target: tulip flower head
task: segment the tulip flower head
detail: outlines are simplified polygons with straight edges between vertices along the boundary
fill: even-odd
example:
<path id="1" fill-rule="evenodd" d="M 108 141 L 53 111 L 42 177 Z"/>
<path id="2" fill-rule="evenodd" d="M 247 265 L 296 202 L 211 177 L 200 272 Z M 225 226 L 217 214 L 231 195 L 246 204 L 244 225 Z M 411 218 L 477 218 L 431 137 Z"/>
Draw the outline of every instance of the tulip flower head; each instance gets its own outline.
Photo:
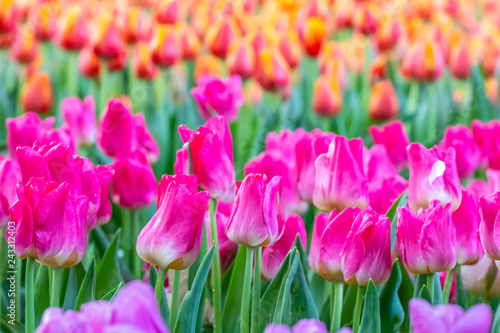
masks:
<path id="1" fill-rule="evenodd" d="M 97 129 L 94 97 L 88 95 L 83 101 L 76 97 L 68 97 L 62 101 L 62 115 L 64 119 L 65 125 L 70 131 L 75 141 L 79 145 L 87 145 L 95 142 Z"/>
<path id="2" fill-rule="evenodd" d="M 399 104 L 396 92 L 393 86 L 391 81 L 386 80 L 375 83 L 373 86 L 369 102 L 369 114 L 372 119 L 380 121 L 387 120 L 393 118 L 397 116 L 399 112 Z"/>
<path id="3" fill-rule="evenodd" d="M 52 117 L 47 117 L 42 121 L 37 113 L 32 112 L 28 112 L 18 117 L 6 119 L 7 135 L 7 147 L 11 156 L 15 156 L 16 148 L 19 147 L 26 146 L 31 147 L 36 141 L 40 141 L 45 135 L 45 134 L 53 125 L 56 119 Z"/>
<path id="4" fill-rule="evenodd" d="M 451 126 L 446 128 L 443 138 L 439 146 L 444 150 L 451 147 L 455 148 L 456 156 L 457 171 L 460 178 L 463 179 L 470 177 L 479 165 L 481 158 L 481 152 L 479 147 L 475 141 L 472 132 L 466 126 L 461 125 Z"/>
<path id="5" fill-rule="evenodd" d="M 321 238 L 324 231 L 329 224 L 338 214 L 337 210 L 334 210 L 329 214 L 322 212 L 317 215 L 314 220 L 314 224 L 309 252 L 308 261 L 311 270 L 317 274 L 320 274 L 320 268 L 321 260 L 320 262 Z"/>
<path id="6" fill-rule="evenodd" d="M 341 110 L 343 101 L 342 92 L 339 84 L 336 78 L 332 76 L 322 75 L 314 82 L 313 103 L 313 108 L 316 113 L 321 116 L 335 116 L 339 114 Z"/>
<path id="7" fill-rule="evenodd" d="M 24 112 L 33 112 L 43 114 L 50 112 L 52 110 L 53 102 L 53 97 L 51 81 L 49 76 L 47 73 L 39 72 L 35 72 L 29 76 L 22 89 L 21 94 L 21 102 Z"/>
<path id="8" fill-rule="evenodd" d="M 15 202 L 17 198 L 16 191 L 16 186 L 18 179 L 20 171 L 19 165 L 15 159 L 3 156 L 0 155 L 0 227 L 4 227 L 8 223 L 10 219 L 9 214 L 9 207 Z"/>
<path id="9" fill-rule="evenodd" d="M 409 144 L 409 140 L 406 133 L 403 123 L 400 121 L 392 121 L 379 128 L 372 126 L 369 129 L 370 134 L 375 144 L 380 144 L 385 146 L 390 159 L 398 171 L 406 167 L 408 162 L 408 157 L 406 148 Z"/>

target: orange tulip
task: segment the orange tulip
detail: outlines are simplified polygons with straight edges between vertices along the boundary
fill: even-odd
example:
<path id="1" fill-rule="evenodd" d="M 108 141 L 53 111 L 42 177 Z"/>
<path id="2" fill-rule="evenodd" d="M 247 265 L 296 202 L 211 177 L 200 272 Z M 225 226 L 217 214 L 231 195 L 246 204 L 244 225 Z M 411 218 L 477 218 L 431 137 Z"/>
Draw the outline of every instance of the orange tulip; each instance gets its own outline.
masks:
<path id="1" fill-rule="evenodd" d="M 181 37 L 182 55 L 183 59 L 188 60 L 194 60 L 199 53 L 201 48 L 201 44 L 200 40 L 193 27 L 187 24 L 183 24 L 181 27 Z"/>
<path id="2" fill-rule="evenodd" d="M 399 105 L 396 93 L 391 81 L 387 80 L 383 81 L 379 81 L 373 85 L 372 90 L 370 97 L 369 104 L 369 114 L 370 118 L 376 120 L 381 121 L 393 118 L 397 116 L 399 112 Z"/>
<path id="3" fill-rule="evenodd" d="M 64 11 L 58 23 L 56 33 L 56 42 L 63 48 L 67 50 L 80 50 L 88 43 L 88 35 L 85 18 L 79 5 L 72 5 Z"/>
<path id="4" fill-rule="evenodd" d="M 396 44 L 399 40 L 402 34 L 402 29 L 403 29 L 402 25 L 400 21 L 396 19 L 391 19 L 382 21 L 380 26 L 375 35 L 374 41 L 379 51 L 386 51 L 392 49 Z"/>
<path id="5" fill-rule="evenodd" d="M 288 86 L 290 79 L 289 68 L 281 53 L 277 50 L 269 48 L 265 48 L 260 53 L 256 60 L 254 77 L 265 90 L 271 90 L 283 89 Z"/>
<path id="6" fill-rule="evenodd" d="M 313 98 L 312 100 L 315 113 L 321 116 L 335 116 L 339 114 L 342 108 L 343 98 L 341 89 L 337 79 L 333 76 L 321 75 L 314 84 Z"/>
<path id="7" fill-rule="evenodd" d="M 122 54 L 126 52 L 126 48 L 125 41 L 120 31 L 116 22 L 112 20 L 111 16 L 105 15 L 99 18 L 97 31 L 92 42 L 94 46 L 94 51 L 98 57 L 105 59 L 115 59 Z"/>
<path id="8" fill-rule="evenodd" d="M 222 60 L 212 55 L 201 55 L 195 58 L 195 62 L 194 77 L 194 81 L 197 81 L 199 76 L 206 74 L 212 74 L 216 76 L 220 76 L 222 69 Z"/>
<path id="9" fill-rule="evenodd" d="M 220 58 L 225 58 L 228 49 L 231 42 L 233 41 L 240 35 L 237 27 L 230 19 L 225 19 L 217 22 L 210 27 L 207 33 L 205 41 L 211 53 Z"/>
<path id="10" fill-rule="evenodd" d="M 488 78 L 485 82 L 485 87 L 486 95 L 491 102 L 495 105 L 499 105 L 499 86 L 498 82 L 496 78 Z"/>
<path id="11" fill-rule="evenodd" d="M 363 34 L 368 35 L 375 34 L 379 28 L 379 17 L 377 17 L 377 9 L 374 3 L 370 3 L 366 4 L 362 4 L 356 7 L 354 14 L 354 28 L 359 32 Z"/>
<path id="12" fill-rule="evenodd" d="M 385 57 L 381 56 L 375 58 L 371 64 L 370 67 L 369 71 L 370 75 L 370 81 L 373 82 L 373 83 L 386 78 L 386 67 L 387 61 Z"/>
<path id="13" fill-rule="evenodd" d="M 299 31 L 303 46 L 305 51 L 309 56 L 313 57 L 317 56 L 320 50 L 322 45 L 328 37 L 328 33 L 327 29 L 326 24 L 323 20 L 317 17 L 310 17 L 305 21 L 299 29 Z"/>
<path id="14" fill-rule="evenodd" d="M 95 78 L 99 77 L 100 69 L 100 63 L 98 58 L 93 51 L 93 47 L 86 47 L 80 51 L 78 61 L 78 66 L 80 75 L 89 78 Z"/>
<path id="15" fill-rule="evenodd" d="M 159 0 L 154 8 L 154 16 L 158 23 L 165 24 L 174 24 L 177 22 L 179 15 L 179 10 L 177 0 Z"/>
<path id="16" fill-rule="evenodd" d="M 337 30 L 338 29 L 351 28 L 353 24 L 353 19 L 354 15 L 355 5 L 354 1 L 350 0 L 336 0 L 334 3 L 335 22 Z"/>
<path id="17" fill-rule="evenodd" d="M 402 73 L 406 76 L 419 81 L 427 82 L 436 80 L 443 74 L 445 67 L 445 61 L 443 53 L 438 44 L 432 41 L 429 41 L 418 43 L 409 51 L 404 60 L 402 66 Z"/>
<path id="18" fill-rule="evenodd" d="M 11 56 L 17 61 L 21 63 L 28 63 L 34 60 L 37 55 L 38 51 L 38 43 L 33 31 L 28 25 L 24 25 L 21 29 L 14 37 L 10 51 Z"/>
<path id="19" fill-rule="evenodd" d="M 177 63 L 177 62 L 181 60 L 182 53 L 181 46 L 180 42 L 175 30 L 171 26 L 163 25 L 158 25 L 155 30 L 154 36 L 150 43 L 150 47 L 151 49 L 153 62 L 160 67 L 170 67 Z"/>
<path id="20" fill-rule="evenodd" d="M 452 48 L 450 55 L 449 66 L 451 73 L 455 78 L 462 79 L 467 79 L 471 73 L 470 64 L 469 45 L 463 42 Z"/>
<path id="21" fill-rule="evenodd" d="M 294 30 L 290 30 L 282 35 L 279 42 L 279 50 L 283 56 L 290 68 L 293 69 L 297 67 L 299 63 L 301 56 L 301 52 L 298 35 Z"/>
<path id="22" fill-rule="evenodd" d="M 150 81 L 155 79 L 158 74 L 158 70 L 153 62 L 150 50 L 147 42 L 137 42 L 134 48 L 134 52 L 132 60 L 132 65 L 135 73 L 137 77 L 143 80 Z"/>
<path id="23" fill-rule="evenodd" d="M 5 0 L 0 2 L 0 35 L 16 32 L 18 20 L 19 14 L 19 10 L 15 0 Z"/>
<path id="24" fill-rule="evenodd" d="M 254 67 L 254 55 L 251 47 L 246 41 L 242 40 L 236 40 L 232 42 L 228 51 L 226 62 L 229 73 L 238 75 L 242 78 L 248 78 L 252 76 Z"/>
<path id="25" fill-rule="evenodd" d="M 30 15 L 29 19 L 29 23 L 33 28 L 35 35 L 39 40 L 44 41 L 50 40 L 55 32 L 57 17 L 61 9 L 60 3 L 56 1 L 51 1 L 47 2 L 41 2 L 35 5 Z"/>
<path id="26" fill-rule="evenodd" d="M 495 46 L 490 44 L 486 44 L 485 47 L 483 56 L 482 61 L 482 66 L 484 74 L 487 77 L 492 77 L 496 75 L 497 67 L 497 63 L 499 58 L 500 52 L 499 48 Z"/>
<path id="27" fill-rule="evenodd" d="M 29 76 L 21 91 L 21 102 L 24 112 L 35 112 L 41 114 L 49 112 L 52 108 L 53 99 L 52 94 L 52 90 L 50 78 L 48 74 L 43 72 L 35 72 Z"/>
<path id="28" fill-rule="evenodd" d="M 119 23 L 120 28 L 123 32 L 125 39 L 127 43 L 134 43 L 140 40 L 147 40 L 151 33 L 151 22 L 145 16 L 143 11 L 141 7 L 131 6 L 124 11 L 120 16 Z"/>

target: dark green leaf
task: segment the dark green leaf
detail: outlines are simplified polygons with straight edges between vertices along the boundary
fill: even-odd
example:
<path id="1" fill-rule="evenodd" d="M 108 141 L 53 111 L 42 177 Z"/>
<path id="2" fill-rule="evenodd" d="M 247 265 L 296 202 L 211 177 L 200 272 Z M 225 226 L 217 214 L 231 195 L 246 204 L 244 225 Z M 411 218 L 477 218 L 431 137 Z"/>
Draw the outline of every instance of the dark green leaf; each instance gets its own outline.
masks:
<path id="1" fill-rule="evenodd" d="M 309 286 L 311 294 L 315 302 L 317 309 L 323 309 L 326 298 L 329 296 L 331 287 L 330 283 L 319 275 L 314 273 L 312 273 L 309 282 Z"/>
<path id="2" fill-rule="evenodd" d="M 410 330 L 410 326 L 408 305 L 410 300 L 413 296 L 414 292 L 414 286 L 412 281 L 407 271 L 404 266 L 399 259 L 398 262 L 402 278 L 401 284 L 399 288 L 398 295 L 403 308 L 405 313 L 403 322 L 400 329 L 400 333 L 408 333 Z"/>
<path id="3" fill-rule="evenodd" d="M 364 299 L 364 303 L 362 316 L 360 325 L 359 329 L 359 333 L 381 333 L 380 305 L 379 296 L 376 286 L 370 278 L 366 291 Z"/>
<path id="4" fill-rule="evenodd" d="M 80 288 L 76 299 L 75 310 L 79 310 L 81 305 L 87 302 L 95 300 L 96 282 L 96 267 L 95 256 L 91 262 L 91 263 Z"/>
<path id="5" fill-rule="evenodd" d="M 418 293 L 418 298 L 421 298 L 426 300 L 431 304 L 432 304 L 432 300 L 431 295 L 426 285 L 424 284 L 420 290 L 419 295 Z"/>
<path id="6" fill-rule="evenodd" d="M 346 289 L 347 289 L 344 296 L 341 325 L 343 326 L 347 326 L 351 324 L 352 324 L 354 308 L 355 307 L 357 292 L 357 285 L 348 285 Z"/>
<path id="7" fill-rule="evenodd" d="M 71 310 L 75 308 L 76 300 L 78 293 L 80 287 L 85 277 L 85 270 L 82 263 L 80 263 L 77 265 L 69 268 L 67 277 L 66 281 L 66 286 L 64 294 L 64 298 L 63 309 L 66 310 Z"/>
<path id="8" fill-rule="evenodd" d="M 0 332 L 11 333 L 24 333 L 25 331 L 24 326 L 20 323 L 16 321 L 14 325 L 14 323 L 12 323 L 11 318 L 5 315 L 3 315 L 0 320 Z"/>
<path id="9" fill-rule="evenodd" d="M 120 228 L 115 234 L 111 242 L 98 266 L 97 275 L 96 293 L 95 295 L 97 299 L 100 299 L 110 291 L 114 289 L 121 283 L 123 283 L 123 279 L 120 271 L 118 262 L 117 251 L 119 247 L 121 230 Z"/>
<path id="10" fill-rule="evenodd" d="M 36 327 L 39 324 L 41 317 L 46 308 L 48 308 L 50 304 L 49 299 L 50 301 L 49 271 L 47 266 L 43 265 L 39 265 L 39 266 L 35 281 L 35 318 L 36 316 L 35 323 Z M 61 288 L 58 285 L 57 288 Z"/>
<path id="11" fill-rule="evenodd" d="M 408 191 L 406 190 L 398 197 L 389 209 L 386 215 L 391 221 L 391 249 L 393 249 L 395 245 L 396 240 L 397 222 L 397 208 L 406 206 L 408 200 L 408 196 L 407 195 Z"/>
<path id="12" fill-rule="evenodd" d="M 223 331 L 230 332 L 234 332 L 238 326 L 240 316 L 242 300 L 242 296 L 243 284 L 245 269 L 246 251 L 245 247 L 240 247 L 237 254 L 232 271 L 225 302 L 223 308 L 222 323 L 223 321 Z"/>
<path id="13" fill-rule="evenodd" d="M 121 288 L 123 285 L 124 284 L 120 282 L 117 287 L 116 287 L 110 291 L 105 295 L 101 298 L 101 300 L 106 301 L 110 301 L 114 298 L 117 293 Z"/>
<path id="14" fill-rule="evenodd" d="M 399 298 L 398 293 L 402 280 L 401 271 L 399 267 L 398 259 L 396 259 L 393 264 L 389 280 L 385 284 L 380 295 L 380 315 L 383 319 L 381 327 L 381 331 L 390 333 L 394 332 L 398 332 L 401 325 L 404 319 L 404 310 Z"/>
<path id="15" fill-rule="evenodd" d="M 493 321 L 491 332 L 500 332 L 500 306 L 498 306 L 496 311 L 495 314 Z"/>

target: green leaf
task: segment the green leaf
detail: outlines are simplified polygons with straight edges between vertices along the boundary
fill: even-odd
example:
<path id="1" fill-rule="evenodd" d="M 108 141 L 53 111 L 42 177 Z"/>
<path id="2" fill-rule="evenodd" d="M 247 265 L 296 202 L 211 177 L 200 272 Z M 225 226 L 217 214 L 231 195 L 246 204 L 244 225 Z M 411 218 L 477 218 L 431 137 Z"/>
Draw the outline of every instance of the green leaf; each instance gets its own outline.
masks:
<path id="1" fill-rule="evenodd" d="M 123 279 L 119 268 L 119 264 L 117 255 L 117 251 L 119 247 L 121 230 L 120 228 L 115 234 L 111 242 L 98 266 L 97 272 L 96 293 L 95 295 L 97 299 L 103 298 L 109 291 L 113 290 L 121 283 L 123 283 Z"/>
<path id="2" fill-rule="evenodd" d="M 498 306 L 496 311 L 495 314 L 493 321 L 491 332 L 500 332 L 500 306 Z"/>
<path id="3" fill-rule="evenodd" d="M 302 245 L 302 243 L 299 235 L 297 234 L 294 245 L 297 249 L 300 256 L 300 260 L 302 265 L 305 276 L 308 276 L 309 272 L 309 269 L 308 258 Z"/>
<path id="4" fill-rule="evenodd" d="M 105 295 L 101 298 L 101 300 L 106 301 L 110 301 L 114 298 L 118 291 L 122 288 L 123 285 L 124 284 L 120 282 L 117 287 L 116 287 L 110 291 Z"/>
<path id="5" fill-rule="evenodd" d="M 34 303 L 35 309 L 35 326 L 38 326 L 41 318 L 46 308 L 50 307 L 50 298 L 49 273 L 48 266 L 43 265 L 39 265 L 38 271 L 36 276 L 35 285 L 35 298 L 36 302 Z M 62 286 L 56 286 L 59 288 Z"/>
<path id="6" fill-rule="evenodd" d="M 396 259 L 393 264 L 390 277 L 382 289 L 380 296 L 380 316 L 385 319 L 382 322 L 381 331 L 390 333 L 394 332 L 398 332 L 401 325 L 404 319 L 404 310 L 399 298 L 398 293 L 402 280 L 402 275 L 399 266 L 398 259 Z"/>
<path id="7" fill-rule="evenodd" d="M 91 262 L 91 263 L 80 288 L 76 299 L 75 310 L 80 310 L 80 306 L 85 303 L 91 301 L 95 301 L 96 281 L 96 262 L 94 257 Z"/>
<path id="8" fill-rule="evenodd" d="M 24 326 L 16 320 L 15 324 L 10 324 L 13 322 L 9 322 L 12 320 L 8 317 L 9 316 L 3 315 L 0 320 L 0 332 L 11 333 L 24 333 L 25 331 Z"/>
<path id="9" fill-rule="evenodd" d="M 418 294 L 418 298 L 421 298 L 427 300 L 428 303 L 429 301 L 429 304 L 432 304 L 432 300 L 431 295 L 426 285 L 424 284 L 421 288 Z"/>
<path id="10" fill-rule="evenodd" d="M 75 308 L 76 300 L 78 293 L 80 285 L 81 286 L 86 274 L 82 262 L 77 265 L 69 268 L 68 275 L 66 281 L 66 288 L 64 294 L 64 299 L 63 308 L 66 312 L 66 310 L 72 310 Z"/>
<path id="11" fill-rule="evenodd" d="M 434 305 L 443 304 L 443 300 L 442 289 L 440 279 L 438 274 L 436 273 L 435 272 L 433 277 L 434 287 Z"/>
<path id="12" fill-rule="evenodd" d="M 365 296 L 362 317 L 359 329 L 359 333 L 380 333 L 381 331 L 380 304 L 378 292 L 376 286 L 370 278 L 368 285 Z"/>
<path id="13" fill-rule="evenodd" d="M 347 326 L 352 324 L 354 309 L 356 301 L 357 293 L 357 285 L 348 285 L 347 289 L 344 296 L 341 325 L 343 326 Z"/>
<path id="14" fill-rule="evenodd" d="M 406 206 L 408 199 L 408 192 L 406 189 L 395 201 L 389 209 L 386 215 L 391 221 L 391 249 L 393 249 L 395 245 L 396 241 L 397 221 L 397 208 Z"/>
<path id="15" fill-rule="evenodd" d="M 398 293 L 399 299 L 401 303 L 405 313 L 403 322 L 399 332 L 406 333 L 410 331 L 409 310 L 408 306 L 409 302 L 413 296 L 414 292 L 414 286 L 412 281 L 407 271 L 404 266 L 400 260 L 398 260 L 398 263 L 400 270 L 402 278 Z"/>
<path id="16" fill-rule="evenodd" d="M 223 331 L 228 332 L 235 332 L 237 328 L 240 317 L 242 298 L 243 282 L 245 269 L 246 251 L 245 247 L 240 247 L 237 254 L 232 271 L 226 298 L 223 308 L 222 320 L 223 324 Z"/>
<path id="17" fill-rule="evenodd" d="M 165 322 L 168 326 L 169 320 L 169 313 L 168 304 L 167 300 L 166 293 L 162 293 L 162 297 L 160 307 L 159 305 L 160 312 Z M 158 277 L 158 274 L 155 266 L 151 265 L 149 271 L 149 284 L 155 289 L 157 277 Z"/>
<path id="18" fill-rule="evenodd" d="M 205 256 L 199 268 L 190 290 L 186 294 L 180 308 L 176 323 L 174 332 L 190 333 L 195 332 L 197 325 L 197 320 L 200 301 L 205 284 L 213 259 L 215 250 L 213 246 L 212 246 Z"/>
<path id="19" fill-rule="evenodd" d="M 322 309 L 326 300 L 329 296 L 331 287 L 330 283 L 319 275 L 313 272 L 310 277 L 309 282 L 309 286 L 311 294 L 315 302 L 317 309 Z"/>
<path id="20" fill-rule="evenodd" d="M 466 310 L 468 307 L 468 300 L 467 293 L 463 284 L 461 272 L 461 266 L 457 267 L 456 284 L 456 290 L 457 294 L 456 299 L 456 303 Z"/>

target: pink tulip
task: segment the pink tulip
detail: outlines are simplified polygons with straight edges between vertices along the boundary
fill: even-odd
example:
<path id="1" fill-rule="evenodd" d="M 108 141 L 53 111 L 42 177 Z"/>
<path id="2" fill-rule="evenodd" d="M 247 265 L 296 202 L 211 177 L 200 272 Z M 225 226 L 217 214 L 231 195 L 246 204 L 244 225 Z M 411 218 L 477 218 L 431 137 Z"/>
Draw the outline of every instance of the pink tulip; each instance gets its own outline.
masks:
<path id="1" fill-rule="evenodd" d="M 461 201 L 461 184 L 458 176 L 454 148 L 449 148 L 445 151 L 437 146 L 428 149 L 419 143 L 412 143 L 407 148 L 408 152 L 410 171 L 408 194 L 408 201 L 410 206 L 416 211 L 420 208 L 427 208 L 430 202 L 435 199 L 439 200 L 443 203 L 451 202 L 454 210 L 458 207 Z"/>
<path id="2" fill-rule="evenodd" d="M 50 145 L 54 143 L 61 143 L 67 146 L 70 150 L 72 154 L 77 154 L 77 146 L 75 141 L 69 129 L 64 127 L 54 129 L 49 129 L 43 133 L 45 134 L 35 142 L 40 145 Z"/>
<path id="3" fill-rule="evenodd" d="M 221 264 L 221 269 L 223 272 L 228 268 L 235 257 L 238 250 L 238 246 L 232 241 L 228 237 L 225 232 L 232 207 L 232 204 L 221 201 L 219 201 L 217 205 L 216 216 L 215 214 L 219 247 L 219 252 Z M 207 210 L 204 217 L 205 221 L 205 225 L 207 229 L 207 242 L 208 247 L 212 246 L 211 234 L 210 227 L 210 214 Z"/>
<path id="4" fill-rule="evenodd" d="M 148 159 L 152 164 L 158 160 L 160 154 L 159 147 L 157 143 L 154 138 L 149 131 L 143 114 L 139 113 L 134 115 L 132 119 L 134 125 L 136 137 L 137 145 L 139 147 L 146 153 Z"/>
<path id="5" fill-rule="evenodd" d="M 495 266 L 495 261 L 484 255 L 475 265 L 464 265 L 460 267 L 463 283 L 465 290 L 475 295 L 479 295 L 484 297 L 493 296 L 500 297 L 500 274 L 496 274 L 494 281 L 489 281 L 491 278 L 491 272 L 498 270 Z"/>
<path id="6" fill-rule="evenodd" d="M 241 78 L 237 75 L 232 75 L 226 79 L 217 78 L 211 74 L 204 74 L 199 77 L 197 81 L 198 86 L 191 89 L 191 93 L 198 103 L 200 114 L 206 120 L 213 116 L 218 115 L 223 116 L 229 122 L 233 122 L 237 119 L 239 107 L 243 105 L 244 101 Z"/>
<path id="7" fill-rule="evenodd" d="M 467 191 L 477 197 L 479 197 L 483 195 L 489 195 L 493 193 L 490 190 L 490 186 L 482 179 L 475 179 L 470 182 L 469 183 L 467 187 Z"/>
<path id="8" fill-rule="evenodd" d="M 391 177 L 398 174 L 395 167 L 389 158 L 387 150 L 385 146 L 379 144 L 375 144 L 370 150 L 365 149 L 363 153 L 364 165 L 364 171 L 369 181 Z"/>
<path id="9" fill-rule="evenodd" d="M 406 133 L 403 123 L 400 121 L 393 121 L 380 128 L 371 125 L 369 130 L 375 144 L 380 144 L 385 146 L 387 150 L 390 159 L 398 171 L 406 167 L 408 163 L 408 158 L 406 148 L 409 144 L 409 140 Z"/>
<path id="10" fill-rule="evenodd" d="M 311 270 L 317 274 L 320 274 L 320 260 L 321 238 L 323 233 L 327 226 L 338 214 L 338 213 L 335 209 L 329 214 L 322 212 L 316 215 L 314 222 L 313 230 L 309 252 L 308 261 Z"/>
<path id="11" fill-rule="evenodd" d="M 299 215 L 293 214 L 287 214 L 285 217 L 285 224 L 283 234 L 279 240 L 268 246 L 263 248 L 262 253 L 262 275 L 265 279 L 270 280 L 274 278 L 278 271 L 283 261 L 294 244 L 297 236 L 298 235 L 302 244 L 303 248 L 306 248 L 307 240 L 307 235 L 303 220 Z"/>
<path id="12" fill-rule="evenodd" d="M 462 332 L 489 333 L 492 321 L 492 314 L 490 306 L 485 304 L 478 304 L 473 306 L 466 311 L 458 305 L 452 304 L 432 306 L 425 300 L 417 298 L 410 299 L 409 308 L 410 320 L 414 333 L 445 333 Z"/>
<path id="13" fill-rule="evenodd" d="M 308 134 L 301 128 L 299 128 L 294 131 L 287 129 L 282 129 L 279 133 L 273 132 L 269 132 L 266 136 L 265 145 L 266 151 L 276 151 L 281 152 L 283 156 L 290 157 L 290 161 L 292 165 L 295 165 L 296 150 L 296 146 L 301 139 Z M 334 135 L 333 133 L 330 135 Z"/>
<path id="14" fill-rule="evenodd" d="M 119 153 L 113 163 L 113 168 L 115 172 L 113 176 L 112 189 L 112 201 L 122 207 L 132 209 L 147 206 L 155 201 L 157 193 L 156 188 L 156 180 L 150 164 L 144 152 L 140 150 L 128 153 Z"/>
<path id="15" fill-rule="evenodd" d="M 312 203 L 313 194 L 315 182 L 315 160 L 320 155 L 328 152 L 328 148 L 335 135 L 334 133 L 323 133 L 320 129 L 315 129 L 310 133 L 306 133 L 297 143 L 295 147 L 296 171 L 296 192 L 300 199 Z"/>
<path id="16" fill-rule="evenodd" d="M 62 115 L 64 119 L 64 123 L 63 127 L 66 127 L 70 130 L 77 145 L 86 145 L 94 143 L 96 139 L 97 126 L 96 121 L 95 103 L 93 96 L 88 96 L 83 100 L 81 100 L 77 97 L 69 97 L 64 99 L 61 103 L 62 111 Z"/>
<path id="17" fill-rule="evenodd" d="M 344 248 L 342 252 L 342 268 L 345 281 L 350 284 L 367 285 L 371 278 L 376 285 L 382 285 L 389 279 L 392 264 L 391 255 L 391 224 L 390 219 L 377 213 L 368 206 L 358 214 L 352 225 L 351 230 L 347 236 Z"/>
<path id="18" fill-rule="evenodd" d="M 500 170 L 491 169 L 487 169 L 486 171 L 486 175 L 488 183 L 488 192 L 487 192 L 481 194 L 492 194 L 498 191 L 500 191 Z M 480 196 L 479 194 L 478 197 Z"/>
<path id="19" fill-rule="evenodd" d="M 500 260 L 500 240 L 497 239 L 495 231 L 497 227 L 498 215 L 500 208 L 500 192 L 497 192 L 489 196 L 484 195 L 479 198 L 479 202 L 481 221 L 479 227 L 479 232 L 484 250 L 487 256 L 495 260 Z"/>
<path id="20" fill-rule="evenodd" d="M 15 118 L 7 118 L 6 122 L 7 132 L 7 147 L 11 157 L 15 156 L 16 148 L 19 147 L 27 146 L 31 147 L 35 142 L 44 136 L 46 131 L 52 127 L 55 121 L 55 117 L 49 117 L 42 121 L 37 113 L 29 112 Z"/>
<path id="21" fill-rule="evenodd" d="M 0 156 L 0 228 L 3 228 L 10 221 L 9 212 L 9 207 L 15 202 L 17 198 L 16 193 L 16 185 L 18 181 L 20 170 L 19 166 L 16 160 L 8 157 Z"/>
<path id="22" fill-rule="evenodd" d="M 485 168 L 500 169 L 500 121 L 496 120 L 493 120 L 487 123 L 483 123 L 477 119 L 472 122 L 472 131 L 474 139 L 480 148 L 482 157 L 481 163 L 481 167 Z"/>
<path id="23" fill-rule="evenodd" d="M 344 282 L 344 275 L 342 269 L 342 255 L 348 235 L 357 216 L 362 211 L 358 208 L 354 208 L 348 207 L 337 215 L 333 213 L 328 216 L 329 222 L 321 237 L 319 258 L 320 262 L 319 267 L 319 273 L 326 279 L 333 282 Z"/>
<path id="24" fill-rule="evenodd" d="M 283 233 L 285 221 L 281 198 L 282 187 L 280 177 L 276 176 L 268 181 L 266 175 L 256 174 L 250 174 L 245 177 L 236 193 L 231 213 L 226 229 L 226 233 L 229 239 L 238 244 L 242 244 L 248 246 L 267 246 L 273 243 L 279 239 Z"/>
<path id="25" fill-rule="evenodd" d="M 292 333 L 306 333 L 304 332 L 313 333 L 328 333 L 328 331 L 325 324 L 322 322 L 316 319 L 302 319 L 296 323 L 293 327 L 292 329 Z"/>
<path id="26" fill-rule="evenodd" d="M 193 264 L 199 253 L 204 221 L 204 215 L 208 206 L 209 196 L 207 192 L 197 192 L 196 175 L 187 176 L 181 175 L 172 176 L 164 175 L 159 185 L 159 206 L 156 213 L 139 234 L 136 247 L 138 255 L 145 261 L 165 269 L 184 270 Z"/>
<path id="27" fill-rule="evenodd" d="M 347 207 L 365 207 L 367 203 L 367 179 L 363 170 L 363 143 L 361 139 L 357 139 L 347 140 L 345 137 L 337 136 L 333 140 L 329 147 L 328 152 L 318 156 L 315 163 L 316 172 L 315 179 L 315 186 L 313 194 L 313 199 L 314 205 L 321 209 L 326 210 L 338 209 L 341 210 Z"/>
<path id="28" fill-rule="evenodd" d="M 110 220 L 112 213 L 112 207 L 109 199 L 110 185 L 114 172 L 112 165 L 103 166 L 99 165 L 96 169 L 99 183 L 101 191 L 101 195 L 99 208 L 97 212 L 96 221 L 97 225 L 102 225 L 106 224 Z"/>
<path id="29" fill-rule="evenodd" d="M 458 209 L 452 213 L 452 221 L 456 230 L 457 248 L 456 246 L 457 256 L 457 263 L 464 265 L 470 265 L 476 263 L 484 254 L 478 232 L 480 221 L 479 208 L 477 199 L 474 195 L 470 194 L 464 189 L 462 192 L 462 201 Z"/>
<path id="30" fill-rule="evenodd" d="M 198 176 L 199 185 L 205 190 L 209 192 L 211 197 L 216 198 L 220 198 L 233 187 L 235 180 L 232 144 L 232 137 L 226 119 L 220 115 L 209 119 L 204 126 L 201 126 L 195 131 L 189 129 L 184 125 L 179 125 L 179 133 L 184 143 L 183 148 L 177 152 L 177 159 L 174 166 L 176 174 L 190 174 L 188 162 L 188 147 L 191 153 L 192 172 Z"/>
<path id="31" fill-rule="evenodd" d="M 463 179 L 470 177 L 478 166 L 481 158 L 481 152 L 473 137 L 472 132 L 466 126 L 461 125 L 451 126 L 446 128 L 443 138 L 439 146 L 444 150 L 446 150 L 452 146 L 456 152 L 456 157 L 457 171 L 460 178 Z"/>
<path id="32" fill-rule="evenodd" d="M 444 205 L 437 200 L 432 200 L 428 208 L 424 209 L 420 208 L 416 214 L 409 206 L 403 207 L 398 207 L 397 213 L 398 217 L 397 226 L 397 239 L 401 260 L 409 272 L 416 274 L 426 274 L 444 271 L 448 271 L 454 268 L 457 262 L 456 253 L 456 231 L 451 219 L 452 207 L 450 202 Z"/>

